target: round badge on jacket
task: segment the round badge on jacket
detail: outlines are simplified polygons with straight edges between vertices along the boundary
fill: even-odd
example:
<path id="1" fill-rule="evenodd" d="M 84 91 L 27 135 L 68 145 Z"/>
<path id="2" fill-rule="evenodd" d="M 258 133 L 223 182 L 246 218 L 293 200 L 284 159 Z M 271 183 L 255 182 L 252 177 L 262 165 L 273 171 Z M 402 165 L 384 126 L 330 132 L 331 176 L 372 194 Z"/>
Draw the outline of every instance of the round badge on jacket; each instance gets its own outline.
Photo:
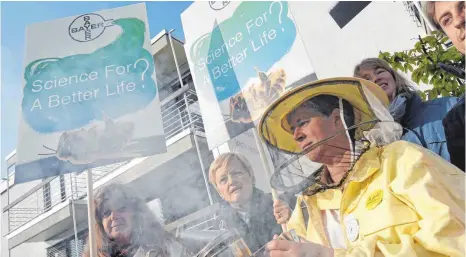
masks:
<path id="1" fill-rule="evenodd" d="M 346 229 L 346 233 L 348 240 L 349 240 L 353 242 L 358 238 L 359 234 L 359 225 L 357 220 L 354 216 L 353 214 L 347 214 L 349 215 L 345 216 L 344 221 Z"/>

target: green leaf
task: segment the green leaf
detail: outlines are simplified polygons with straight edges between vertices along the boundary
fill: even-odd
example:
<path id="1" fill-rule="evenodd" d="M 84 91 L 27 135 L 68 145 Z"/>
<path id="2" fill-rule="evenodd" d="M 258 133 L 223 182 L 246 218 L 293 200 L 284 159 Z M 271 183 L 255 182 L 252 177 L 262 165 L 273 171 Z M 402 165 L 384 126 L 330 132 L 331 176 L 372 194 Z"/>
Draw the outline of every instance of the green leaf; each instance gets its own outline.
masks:
<path id="1" fill-rule="evenodd" d="M 434 85 L 435 81 L 435 78 L 437 77 L 434 76 L 433 75 L 429 81 L 429 84 L 432 85 Z"/>
<path id="2" fill-rule="evenodd" d="M 388 52 L 379 52 L 379 54 L 378 58 L 382 59 L 386 59 L 390 57 L 390 53 Z"/>
<path id="3" fill-rule="evenodd" d="M 404 70 L 406 71 L 408 68 L 408 64 L 406 61 L 403 65 Z"/>
<path id="4" fill-rule="evenodd" d="M 453 86 L 451 82 L 448 83 L 444 85 L 446 86 L 444 87 L 446 91 L 451 92 L 453 91 Z"/>
<path id="5" fill-rule="evenodd" d="M 428 84 L 429 80 L 428 81 L 429 77 L 428 74 L 424 73 L 421 79 L 421 80 L 424 84 Z"/>
<path id="6" fill-rule="evenodd" d="M 440 87 L 442 85 L 440 76 L 438 75 L 434 75 L 433 78 L 433 84 L 431 84 L 435 87 Z"/>
<path id="7" fill-rule="evenodd" d="M 416 69 L 416 71 L 415 69 L 411 76 L 412 80 L 417 84 L 419 84 L 420 78 L 420 74 L 421 76 L 420 71 L 421 71 L 420 69 Z"/>
<path id="8" fill-rule="evenodd" d="M 465 91 L 465 87 L 451 75 L 440 69 L 437 62 L 440 62 L 465 69 L 465 59 L 457 49 L 453 47 L 448 48 L 444 45 L 448 40 L 444 34 L 435 30 L 431 35 L 422 38 L 423 45 L 427 50 L 427 54 L 423 52 L 421 41 L 417 41 L 411 49 L 399 52 L 379 52 L 379 58 L 382 58 L 388 62 L 394 70 L 399 70 L 405 72 L 411 72 L 411 80 L 418 84 L 421 82 L 432 85 L 433 89 L 424 93 L 425 98 L 433 99 L 442 94 L 458 95 Z M 432 62 L 428 57 L 433 58 Z M 464 79 L 462 83 L 464 84 Z"/>
<path id="9" fill-rule="evenodd" d="M 413 68 L 411 64 L 409 63 L 407 63 L 408 70 L 411 72 L 413 72 L 414 69 Z"/>
<path id="10" fill-rule="evenodd" d="M 429 100 L 436 99 L 438 96 L 438 94 L 435 88 L 433 88 L 429 93 Z"/>
<path id="11" fill-rule="evenodd" d="M 449 39 L 447 36 L 445 36 L 441 38 L 440 42 L 442 43 L 446 43 Z"/>
<path id="12" fill-rule="evenodd" d="M 445 97 L 450 96 L 450 95 L 449 91 L 445 90 L 446 89 L 442 89 L 441 93 L 442 97 Z"/>
<path id="13" fill-rule="evenodd" d="M 427 96 L 427 92 L 426 94 L 427 89 L 426 91 L 422 92 L 420 92 L 421 97 L 423 101 L 426 101 L 427 99 L 426 100 Z"/>

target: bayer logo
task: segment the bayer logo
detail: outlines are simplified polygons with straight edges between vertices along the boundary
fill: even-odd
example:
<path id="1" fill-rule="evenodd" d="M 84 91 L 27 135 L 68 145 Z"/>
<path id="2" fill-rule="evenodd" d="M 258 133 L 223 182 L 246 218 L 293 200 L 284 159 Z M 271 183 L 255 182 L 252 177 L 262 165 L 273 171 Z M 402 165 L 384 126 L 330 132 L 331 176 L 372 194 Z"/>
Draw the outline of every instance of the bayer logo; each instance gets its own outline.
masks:
<path id="1" fill-rule="evenodd" d="M 209 3 L 210 7 L 214 10 L 218 10 L 217 11 L 222 9 L 226 7 L 230 2 L 231 1 L 209 1 Z"/>
<path id="2" fill-rule="evenodd" d="M 70 24 L 69 29 L 69 35 L 75 40 L 79 42 L 86 42 L 91 41 L 99 37 L 104 31 L 106 27 L 113 25 L 111 20 L 105 20 L 101 15 L 90 13 L 92 14 L 85 14 L 78 17 Z"/>

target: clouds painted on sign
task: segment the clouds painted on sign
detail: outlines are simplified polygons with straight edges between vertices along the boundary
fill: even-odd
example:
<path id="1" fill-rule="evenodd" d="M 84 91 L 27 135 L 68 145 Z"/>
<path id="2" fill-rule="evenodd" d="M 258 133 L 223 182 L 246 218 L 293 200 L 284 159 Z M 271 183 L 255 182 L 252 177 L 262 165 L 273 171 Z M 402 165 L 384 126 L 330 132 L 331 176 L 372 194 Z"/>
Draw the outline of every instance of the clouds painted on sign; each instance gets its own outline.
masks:
<path id="1" fill-rule="evenodd" d="M 267 71 L 286 54 L 287 54 L 296 38 L 296 28 L 294 23 L 288 16 L 288 2 L 242 2 L 233 13 L 232 17 L 218 24 L 214 21 L 212 32 L 204 35 L 194 42 L 190 50 L 190 54 L 196 74 L 196 84 L 201 87 L 206 86 L 206 79 L 212 82 L 218 101 L 225 100 L 239 92 L 241 87 L 245 87 L 248 79 L 256 76 L 255 66 L 260 70 Z M 237 57 L 243 55 L 242 61 L 237 63 L 233 68 L 227 69 L 219 76 L 217 67 L 222 67 L 229 59 Z M 267 36 L 273 30 L 275 34 L 274 39 L 265 41 L 262 37 L 265 32 Z M 209 55 L 212 61 L 206 62 Z M 239 38 L 238 33 L 240 33 L 241 40 L 234 40 Z M 216 57 L 216 52 L 223 54 Z M 225 47 L 226 43 L 231 47 Z"/>
<path id="2" fill-rule="evenodd" d="M 23 90 L 22 113 L 25 121 L 29 124 L 31 128 L 40 133 L 49 133 L 74 129 L 82 127 L 94 120 L 102 120 L 102 113 L 114 119 L 142 109 L 155 99 L 157 91 L 155 83 L 151 76 L 154 70 L 154 63 L 151 53 L 143 48 L 146 30 L 144 22 L 135 18 L 126 18 L 113 21 L 115 25 L 121 27 L 122 33 L 110 44 L 89 54 L 81 54 L 58 58 L 48 58 L 34 61 L 27 65 L 24 72 L 24 77 L 26 84 Z M 50 108 L 58 102 L 53 102 L 49 105 L 50 98 L 57 99 L 54 95 L 58 95 L 60 99 L 65 96 L 71 96 L 78 91 L 84 92 L 89 91 L 94 92 L 98 90 L 92 98 L 74 103 L 63 104 Z M 83 73 L 90 75 L 93 71 L 97 73 L 97 79 L 82 82 L 74 83 L 62 87 L 58 86 L 60 78 L 69 78 L 73 76 L 79 76 Z M 123 82 L 126 86 L 131 82 L 135 84 L 131 91 L 116 93 L 116 85 Z M 39 91 L 38 83 L 44 85 L 48 80 L 56 80 L 57 87 L 46 91 L 44 87 Z M 123 66 L 127 68 L 125 73 L 121 75 L 116 74 L 116 66 Z M 36 107 L 38 98 L 42 108 Z M 108 76 L 107 78 L 105 66 L 108 66 Z M 32 86 L 35 80 L 37 86 Z M 41 79 L 42 83 L 36 81 Z"/>

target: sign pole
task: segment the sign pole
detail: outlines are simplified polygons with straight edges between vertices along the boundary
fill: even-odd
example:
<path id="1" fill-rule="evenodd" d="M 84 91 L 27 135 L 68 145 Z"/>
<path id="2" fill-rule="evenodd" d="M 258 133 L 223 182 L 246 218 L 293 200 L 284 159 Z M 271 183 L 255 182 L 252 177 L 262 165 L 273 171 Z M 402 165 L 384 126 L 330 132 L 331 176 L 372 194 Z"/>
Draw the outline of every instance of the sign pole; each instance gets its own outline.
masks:
<path id="1" fill-rule="evenodd" d="M 261 161 L 263 167 L 265 171 L 267 178 L 270 184 L 270 181 L 272 174 L 269 167 L 263 147 L 263 145 L 259 137 L 259 136 L 255 126 L 253 129 L 253 133 L 255 140 L 257 148 L 258 148 Z M 271 191 L 273 200 L 277 200 L 278 196 L 276 190 L 272 187 L 271 186 Z M 287 228 L 285 223 L 281 225 L 283 232 L 287 232 Z"/>
<path id="2" fill-rule="evenodd" d="M 172 37 L 172 33 L 174 30 L 175 29 L 171 29 L 168 33 L 169 41 L 170 45 L 173 55 L 176 68 L 177 73 L 178 75 L 178 77 L 180 84 L 181 89 L 184 85 L 181 74 L 180 69 L 178 65 L 177 57 L 173 44 Z"/>
<path id="3" fill-rule="evenodd" d="M 89 242 L 90 257 L 97 257 L 96 245 L 95 234 L 95 210 L 94 201 L 93 188 L 92 169 L 88 169 L 87 172 L 87 182 L 88 214 L 88 220 L 89 234 L 88 238 Z"/>
<path id="4" fill-rule="evenodd" d="M 74 187 L 72 176 L 71 172 L 69 175 L 70 179 L 71 198 L 71 202 L 73 215 L 73 227 L 74 231 L 75 247 L 75 251 L 77 255 L 78 253 L 78 245 L 77 224 L 76 217 L 75 202 L 74 202 L 77 198 L 74 193 L 73 187 Z"/>

